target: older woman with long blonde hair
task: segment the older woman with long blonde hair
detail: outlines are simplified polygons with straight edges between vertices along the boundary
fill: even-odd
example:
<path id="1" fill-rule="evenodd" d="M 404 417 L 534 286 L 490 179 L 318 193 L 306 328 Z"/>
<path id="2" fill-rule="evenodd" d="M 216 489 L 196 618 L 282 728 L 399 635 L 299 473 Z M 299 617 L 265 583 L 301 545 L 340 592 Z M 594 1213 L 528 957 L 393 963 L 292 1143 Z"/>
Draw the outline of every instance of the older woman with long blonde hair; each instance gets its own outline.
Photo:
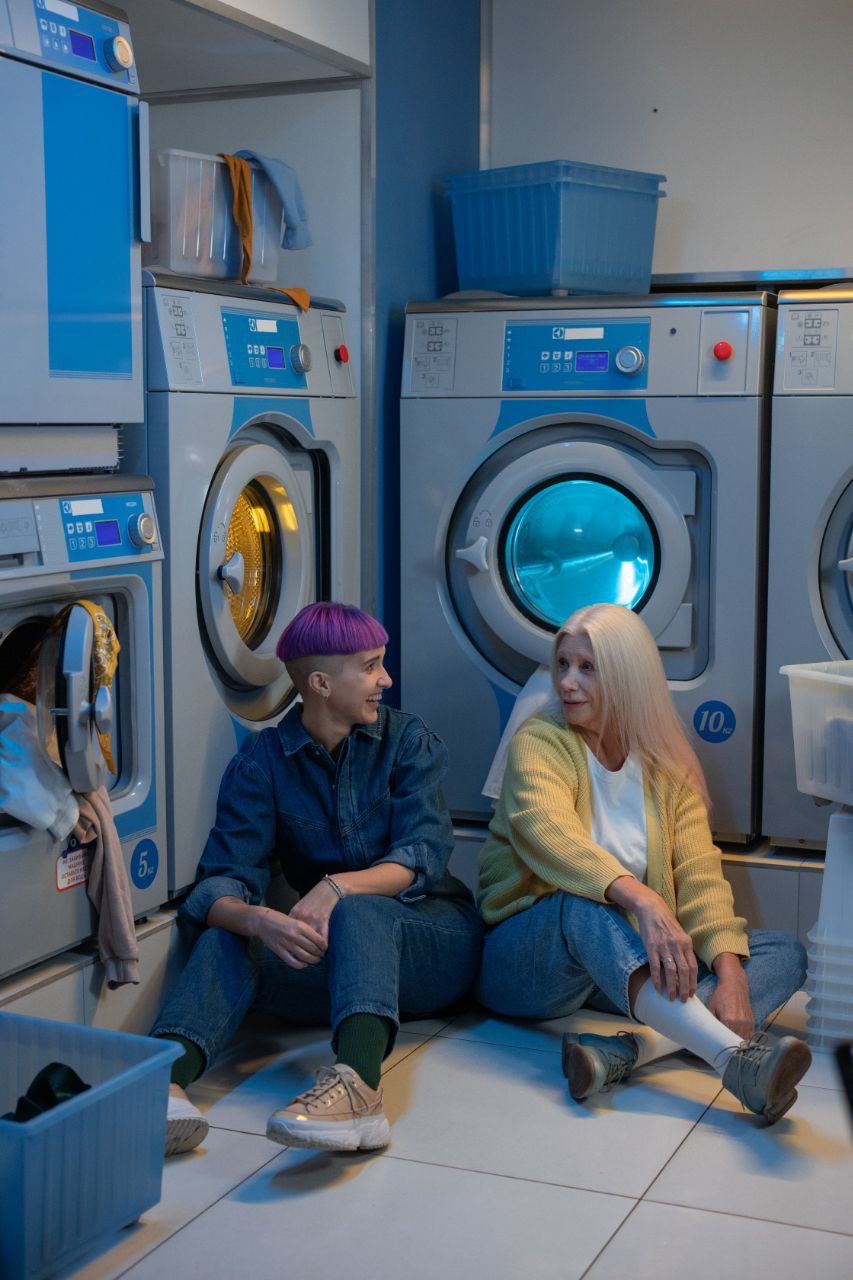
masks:
<path id="1" fill-rule="evenodd" d="M 579 1101 L 626 1078 L 635 1068 L 684 1047 L 712 1065 L 743 1105 L 773 1123 L 789 1109 L 811 1057 L 806 1044 L 788 1035 L 772 1046 L 754 1034 L 805 979 L 805 952 L 798 940 L 781 933 L 749 930 L 733 910 L 733 902 L 709 828 L 707 790 L 700 765 L 674 709 L 655 642 L 641 618 L 621 606 L 599 603 L 574 612 L 555 637 L 551 672 L 560 710 L 531 717 L 512 739 L 501 794 L 480 861 L 479 905 L 488 930 L 479 987 L 481 1002 L 500 1015 L 540 1018 L 564 1017 L 586 1004 L 631 1016 L 635 1029 L 615 1036 L 566 1034 L 563 1041 L 563 1065 L 572 1096 Z"/>

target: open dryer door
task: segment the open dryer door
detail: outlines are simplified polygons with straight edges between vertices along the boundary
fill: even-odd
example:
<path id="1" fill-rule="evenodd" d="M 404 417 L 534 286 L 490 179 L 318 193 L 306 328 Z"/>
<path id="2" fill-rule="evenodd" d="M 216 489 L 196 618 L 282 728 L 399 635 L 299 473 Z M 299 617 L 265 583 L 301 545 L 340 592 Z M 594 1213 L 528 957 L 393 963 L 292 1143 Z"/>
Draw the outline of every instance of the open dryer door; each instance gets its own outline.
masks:
<path id="1" fill-rule="evenodd" d="M 74 792 L 86 793 L 96 789 L 107 780 L 109 771 L 100 743 L 99 734 L 108 734 L 113 724 L 112 690 L 103 684 L 95 690 L 94 655 L 94 624 L 90 615 L 82 605 L 74 604 L 60 623 L 52 625 L 41 644 L 38 669 L 36 711 L 39 737 L 46 754 L 61 765 Z"/>
<path id="2" fill-rule="evenodd" d="M 451 517 L 446 543 L 446 574 L 451 599 L 471 641 L 497 671 L 522 684 L 535 664 L 548 663 L 554 634 L 569 615 L 581 606 L 602 602 L 618 603 L 640 614 L 656 639 L 670 679 L 689 679 L 699 674 L 707 660 L 706 628 L 707 602 L 697 584 L 696 568 L 704 553 L 708 533 L 698 515 L 706 465 L 699 457 L 643 451 L 624 442 L 606 443 L 573 427 L 571 438 L 550 428 L 498 450 L 472 476 Z"/>
<path id="3" fill-rule="evenodd" d="M 293 686 L 275 652 L 275 645 L 288 620 L 315 596 L 315 558 L 309 461 L 300 468 L 297 454 L 289 455 L 281 449 L 251 439 L 226 453 L 211 483 L 202 519 L 198 551 L 197 580 L 200 620 L 206 650 L 219 680 L 223 697 L 232 711 L 250 720 L 265 721 L 284 708 L 293 695 Z"/>

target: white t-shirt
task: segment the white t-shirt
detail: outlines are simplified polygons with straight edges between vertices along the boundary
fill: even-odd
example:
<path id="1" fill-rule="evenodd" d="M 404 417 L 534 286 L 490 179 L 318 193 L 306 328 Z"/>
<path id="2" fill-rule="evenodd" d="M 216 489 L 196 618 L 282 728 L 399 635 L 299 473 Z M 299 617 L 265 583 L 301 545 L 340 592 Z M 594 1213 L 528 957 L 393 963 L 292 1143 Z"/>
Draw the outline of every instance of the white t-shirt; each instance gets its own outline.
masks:
<path id="1" fill-rule="evenodd" d="M 645 882 L 648 868 L 648 842 L 642 769 L 639 760 L 634 756 L 629 756 L 619 770 L 609 771 L 587 747 L 587 761 L 592 793 L 592 815 L 591 834 L 594 841 L 617 858 L 622 865 L 641 882 Z"/>

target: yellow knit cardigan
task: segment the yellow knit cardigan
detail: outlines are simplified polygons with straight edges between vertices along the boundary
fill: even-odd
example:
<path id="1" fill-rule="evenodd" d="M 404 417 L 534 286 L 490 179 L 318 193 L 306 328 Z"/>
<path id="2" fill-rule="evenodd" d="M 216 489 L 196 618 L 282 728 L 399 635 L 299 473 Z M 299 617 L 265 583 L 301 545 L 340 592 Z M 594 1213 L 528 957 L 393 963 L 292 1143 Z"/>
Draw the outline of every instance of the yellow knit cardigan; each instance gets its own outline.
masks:
<path id="1" fill-rule="evenodd" d="M 583 740 L 557 716 L 541 715 L 527 721 L 511 743 L 500 799 L 480 858 L 478 907 L 490 927 L 532 905 L 557 889 L 604 903 L 606 889 L 615 878 L 629 874 L 618 860 L 591 839 L 591 790 Z M 709 967 L 718 953 L 732 952 L 747 958 L 749 954 L 745 920 L 734 915 L 731 889 L 723 877 L 719 850 L 713 844 L 704 803 L 694 790 L 662 773 L 651 776 L 643 773 L 648 844 L 648 886 L 663 898 L 692 940 L 696 955 Z"/>

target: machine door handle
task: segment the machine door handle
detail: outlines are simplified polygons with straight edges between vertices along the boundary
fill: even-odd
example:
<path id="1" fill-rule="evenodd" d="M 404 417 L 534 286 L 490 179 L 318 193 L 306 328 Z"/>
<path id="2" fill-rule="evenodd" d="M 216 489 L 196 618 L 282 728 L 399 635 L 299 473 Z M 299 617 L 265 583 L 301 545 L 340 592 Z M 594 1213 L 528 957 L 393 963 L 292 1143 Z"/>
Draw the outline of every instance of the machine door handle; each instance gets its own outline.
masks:
<path id="1" fill-rule="evenodd" d="M 840 571 L 848 573 L 853 573 L 853 558 L 848 558 L 838 562 L 837 566 Z"/>
<path id="2" fill-rule="evenodd" d="M 470 563 L 479 571 L 489 571 L 488 546 L 488 539 L 482 535 L 470 545 L 456 550 L 455 555 L 457 559 L 465 560 Z"/>
<path id="3" fill-rule="evenodd" d="M 234 551 L 228 558 L 217 570 L 217 578 L 230 589 L 234 595 L 239 595 L 243 591 L 245 575 L 245 563 L 242 554 Z"/>
<path id="4" fill-rule="evenodd" d="M 110 734 L 113 720 L 113 705 L 111 691 L 106 685 L 100 685 L 97 691 L 95 699 L 91 707 L 96 728 L 100 734 Z"/>

